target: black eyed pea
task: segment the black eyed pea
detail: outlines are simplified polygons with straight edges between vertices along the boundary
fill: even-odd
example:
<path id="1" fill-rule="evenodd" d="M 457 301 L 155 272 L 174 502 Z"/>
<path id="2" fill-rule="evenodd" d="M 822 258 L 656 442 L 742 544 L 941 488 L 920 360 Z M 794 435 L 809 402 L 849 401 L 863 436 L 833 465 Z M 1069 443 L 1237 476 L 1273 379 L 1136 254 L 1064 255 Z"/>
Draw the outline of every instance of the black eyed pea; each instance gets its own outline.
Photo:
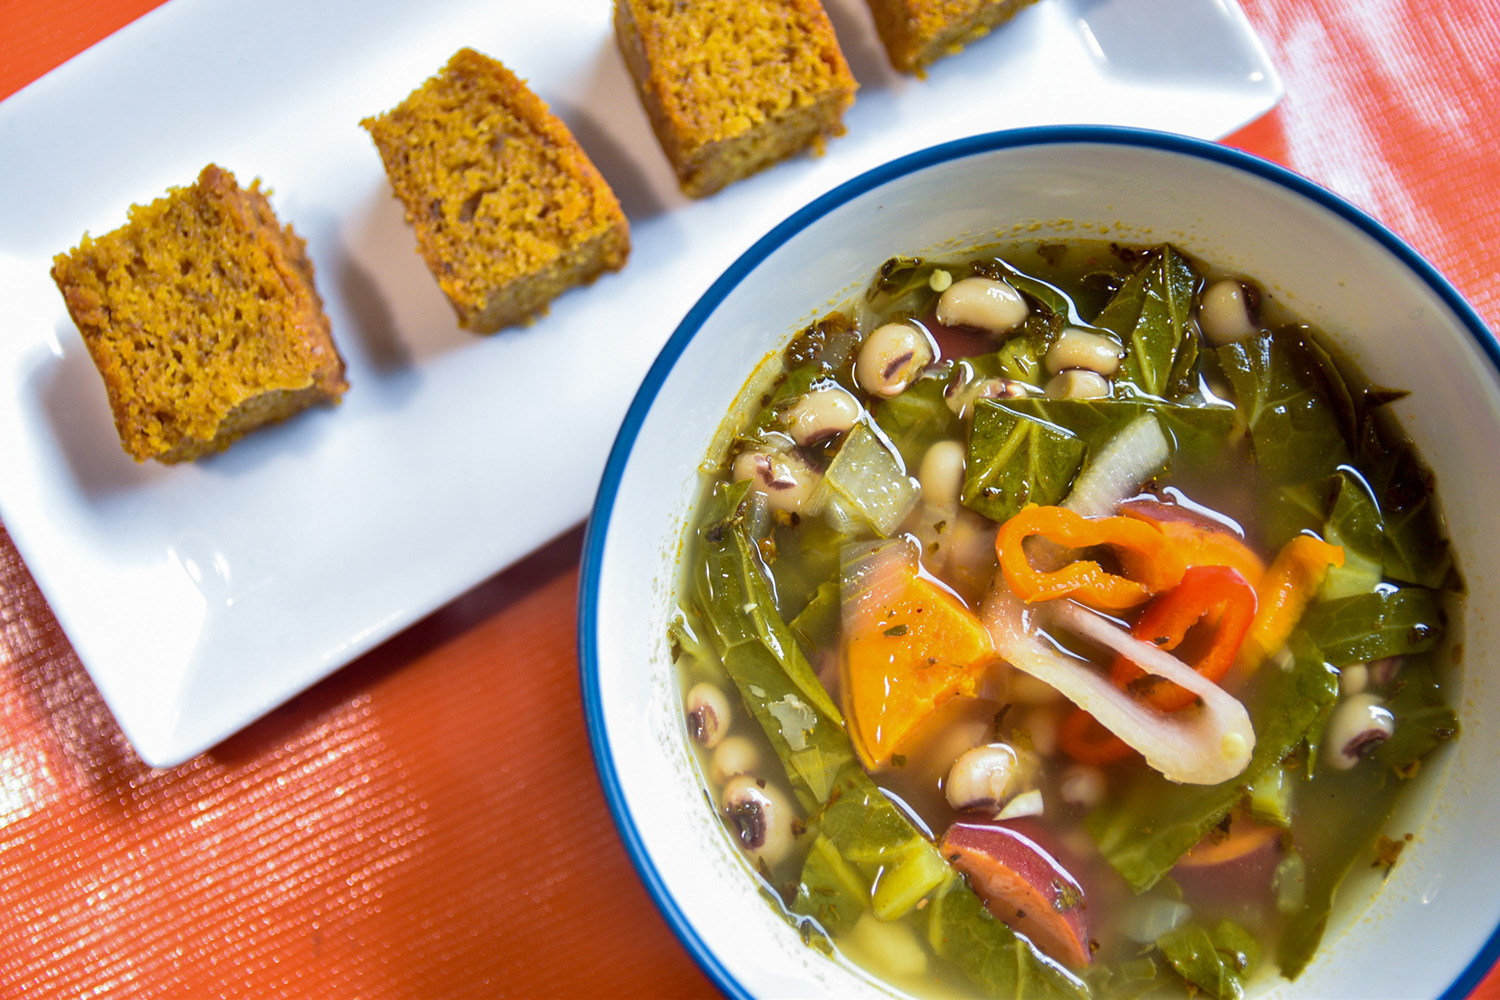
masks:
<path id="1" fill-rule="evenodd" d="M 1046 353 L 1044 363 L 1049 374 L 1056 375 L 1068 369 L 1082 369 L 1094 372 L 1102 376 L 1111 376 L 1118 370 L 1123 351 L 1119 344 L 1108 337 L 1080 327 L 1069 326 L 1063 329 Z"/>
<path id="2" fill-rule="evenodd" d="M 965 475 L 966 454 L 964 445 L 956 440 L 946 439 L 935 443 L 927 449 L 921 460 L 918 473 L 924 499 L 934 505 L 957 505 Z"/>
<path id="3" fill-rule="evenodd" d="M 709 682 L 699 682 L 688 691 L 685 700 L 689 729 L 695 740 L 705 748 L 715 748 L 726 737 L 731 721 L 729 701 L 720 687 Z"/>
<path id="4" fill-rule="evenodd" d="M 1104 799 L 1107 783 L 1103 772 L 1096 766 L 1085 764 L 1074 764 L 1063 772 L 1059 785 L 1059 793 L 1061 798 L 1070 805 L 1086 809 L 1091 809 L 1099 805 Z"/>
<path id="5" fill-rule="evenodd" d="M 1325 758 L 1331 767 L 1342 770 L 1351 768 L 1391 736 L 1394 730 L 1394 717 L 1377 696 L 1366 691 L 1343 699 L 1337 706 L 1330 717 L 1324 734 Z"/>
<path id="6" fill-rule="evenodd" d="M 1018 755 L 1012 747 L 1004 743 L 993 743 L 974 747 L 958 757 L 951 767 L 944 784 L 944 794 L 955 810 L 976 809 L 998 809 L 1005 801 L 1018 769 Z"/>
<path id="7" fill-rule="evenodd" d="M 889 398 L 900 394 L 935 358 L 935 351 L 928 333 L 912 324 L 903 322 L 882 325 L 870 333 L 862 344 L 856 359 L 854 374 L 859 386 L 874 395 Z"/>
<path id="8" fill-rule="evenodd" d="M 792 806 L 776 786 L 747 774 L 740 774 L 730 779 L 724 786 L 721 797 L 721 808 L 732 825 L 741 847 L 754 858 L 763 860 L 772 867 L 790 854 L 794 839 Z"/>
<path id="9" fill-rule="evenodd" d="M 1256 332 L 1258 328 L 1252 316 L 1253 305 L 1245 284 L 1235 279 L 1222 279 L 1209 284 L 1201 296 L 1199 308 L 1199 325 L 1207 341 L 1214 346 L 1221 346 L 1244 338 Z"/>
<path id="10" fill-rule="evenodd" d="M 754 773 L 759 767 L 761 762 L 761 752 L 755 743 L 747 737 L 741 735 L 733 734 L 724 738 L 714 749 L 709 761 L 709 776 L 714 785 L 721 786 L 730 779 L 738 775 Z"/>
<path id="11" fill-rule="evenodd" d="M 810 513 L 821 477 L 807 462 L 794 453 L 772 453 L 756 450 L 747 450 L 738 455 L 733 465 L 732 475 L 735 482 L 749 480 L 752 489 L 764 495 L 770 508 L 805 514 Z"/>
<path id="12" fill-rule="evenodd" d="M 1097 372 L 1084 369 L 1068 369 L 1053 376 L 1047 383 L 1044 389 L 1045 395 L 1055 399 L 1081 399 L 1106 398 L 1110 396 L 1111 389 L 1109 380 Z"/>
<path id="13" fill-rule="evenodd" d="M 940 295 L 936 308 L 937 321 L 947 326 L 963 326 L 976 328 L 997 335 L 1007 333 L 1019 327 L 1029 314 L 1029 309 L 1023 296 L 1007 282 L 981 277 L 969 277 L 953 283 Z"/>
<path id="14" fill-rule="evenodd" d="M 836 385 L 826 385 L 814 389 L 805 394 L 786 412 L 784 419 L 791 437 L 800 446 L 810 446 L 832 439 L 850 430 L 858 420 L 861 412 L 860 404 L 851 393 Z"/>
<path id="15" fill-rule="evenodd" d="M 977 400 L 992 399 L 1023 398 L 1031 394 L 1032 388 L 1024 382 L 998 377 L 985 377 L 970 381 L 954 381 L 945 388 L 944 397 L 949 409 L 962 418 L 966 418 Z"/>

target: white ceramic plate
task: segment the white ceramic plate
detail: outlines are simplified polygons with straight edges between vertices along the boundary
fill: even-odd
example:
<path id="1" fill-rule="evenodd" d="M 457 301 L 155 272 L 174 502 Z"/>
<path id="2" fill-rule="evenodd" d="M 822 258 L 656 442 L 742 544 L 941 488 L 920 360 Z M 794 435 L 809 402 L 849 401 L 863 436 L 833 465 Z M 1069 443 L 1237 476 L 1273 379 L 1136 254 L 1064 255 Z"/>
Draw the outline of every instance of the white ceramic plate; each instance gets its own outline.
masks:
<path id="1" fill-rule="evenodd" d="M 1272 107 L 1281 86 L 1236 5 L 1219 0 L 1047 0 L 918 81 L 889 72 L 860 0 L 831 0 L 830 11 L 863 90 L 825 157 L 800 159 L 696 204 L 678 194 L 611 40 L 609 0 L 362 0 L 174 0 L 0 104 L 0 516 L 100 691 L 143 760 L 164 767 L 202 750 L 584 517 L 611 440 L 644 371 L 684 312 L 721 270 L 770 226 L 818 194 L 878 163 L 941 140 L 1001 127 L 1053 121 L 1129 122 L 1213 138 Z M 120 451 L 97 376 L 47 274 L 52 255 L 124 223 L 126 207 L 191 181 L 209 160 L 271 186 L 276 210 L 306 238 L 353 387 L 343 405 L 250 437 L 220 457 L 188 467 L 137 466 Z M 567 120 L 620 197 L 633 225 L 634 255 L 626 271 L 561 299 L 536 326 L 483 340 L 462 332 L 421 262 L 359 119 L 392 106 L 466 44 L 503 59 Z"/>
<path id="2" fill-rule="evenodd" d="M 623 838 L 650 892 L 686 946 L 725 993 L 735 997 L 839 997 L 888 995 L 806 946 L 763 898 L 747 864 L 704 800 L 699 769 L 688 749 L 680 687 L 667 646 L 682 539 L 700 489 L 698 466 L 753 367 L 808 323 L 865 287 L 882 260 L 898 254 L 929 255 L 1011 239 L 1112 238 L 1128 243 L 1170 240 L 1223 269 L 1255 276 L 1289 309 L 1321 328 L 1375 383 L 1414 390 L 1391 409 L 1433 469 L 1468 592 L 1462 621 L 1451 623 L 1466 649 L 1461 690 L 1448 691 L 1464 730 L 1454 745 L 1424 763 L 1424 782 L 1400 802 L 1388 830 L 1417 832 L 1372 906 L 1337 911 L 1315 961 L 1297 981 L 1262 982 L 1257 998 L 1282 1000 L 1463 999 L 1500 955 L 1500 857 L 1493 840 L 1500 823 L 1500 619 L 1500 533 L 1490 498 L 1500 445 L 1500 346 L 1459 294 L 1390 231 L 1337 197 L 1280 168 L 1220 146 L 1132 129 L 1040 128 L 973 137 L 905 157 L 854 179 L 796 212 L 737 260 L 690 311 L 647 376 L 607 463 L 584 549 L 579 632 L 585 705 L 600 775 Z"/>

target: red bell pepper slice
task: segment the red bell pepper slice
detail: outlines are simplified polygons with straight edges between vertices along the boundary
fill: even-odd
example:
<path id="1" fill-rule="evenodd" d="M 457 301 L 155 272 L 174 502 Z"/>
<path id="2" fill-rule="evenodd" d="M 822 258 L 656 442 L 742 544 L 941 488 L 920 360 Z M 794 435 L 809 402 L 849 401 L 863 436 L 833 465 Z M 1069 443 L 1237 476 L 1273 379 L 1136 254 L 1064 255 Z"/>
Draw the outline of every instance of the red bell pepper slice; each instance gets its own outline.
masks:
<path id="1" fill-rule="evenodd" d="M 1201 676 L 1218 683 L 1232 667 L 1258 610 L 1256 591 L 1237 570 L 1224 566 L 1203 565 L 1187 568 L 1178 586 L 1156 598 L 1143 612 L 1132 629 L 1132 636 L 1175 651 L 1195 626 L 1202 622 L 1212 630 L 1204 639 L 1197 633 L 1189 644 L 1192 659 L 1187 661 Z M 1110 673 L 1116 683 L 1130 688 L 1160 711 L 1169 712 L 1184 708 L 1195 700 L 1194 694 L 1171 682 L 1150 675 L 1125 657 L 1116 657 Z"/>

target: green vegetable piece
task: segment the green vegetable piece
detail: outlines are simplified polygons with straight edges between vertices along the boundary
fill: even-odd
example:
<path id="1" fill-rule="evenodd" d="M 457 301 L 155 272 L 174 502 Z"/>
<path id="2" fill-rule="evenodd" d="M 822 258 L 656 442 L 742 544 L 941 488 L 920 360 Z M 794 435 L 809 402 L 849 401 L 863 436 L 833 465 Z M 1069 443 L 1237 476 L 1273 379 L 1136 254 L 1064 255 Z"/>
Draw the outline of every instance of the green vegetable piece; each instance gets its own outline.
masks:
<path id="1" fill-rule="evenodd" d="M 915 504 L 920 490 L 906 471 L 900 458 L 884 440 L 866 424 L 860 423 L 850 431 L 824 475 L 820 489 L 824 502 L 836 518 L 864 523 L 881 536 L 890 536 Z"/>
<path id="2" fill-rule="evenodd" d="M 868 905 L 870 883 L 845 860 L 828 837 L 820 834 L 814 838 L 804 862 L 796 897 L 791 906 L 793 912 L 814 918 L 829 934 L 839 935 L 851 929 Z"/>
<path id="3" fill-rule="evenodd" d="M 1116 334 L 1128 350 L 1115 381 L 1116 386 L 1159 398 L 1168 398 L 1180 391 L 1197 358 L 1197 338 L 1191 335 L 1190 316 L 1197 277 L 1188 261 L 1170 245 L 1161 245 L 1148 256 L 1144 265 L 1127 279 L 1093 324 Z"/>
<path id="4" fill-rule="evenodd" d="M 871 897 L 872 908 L 876 917 L 882 920 L 895 920 L 914 909 L 920 901 L 945 881 L 952 874 L 948 864 L 924 837 L 911 842 L 905 852 L 892 863 L 888 862 L 878 879 Z"/>
<path id="5" fill-rule="evenodd" d="M 1429 658 L 1406 661 L 1399 678 L 1399 688 L 1386 700 L 1385 707 L 1393 714 L 1395 727 L 1391 738 L 1375 750 L 1375 756 L 1399 774 L 1409 774 L 1412 765 L 1459 733 L 1459 720 L 1444 695 Z"/>
<path id="6" fill-rule="evenodd" d="M 1136 399 L 1113 400 L 1093 399 L 1049 399 L 1029 397 L 994 403 L 1013 411 L 1061 427 L 1082 439 L 1092 455 L 1124 428 L 1147 412 L 1154 414 L 1173 443 L 1174 463 L 1185 461 L 1206 465 L 1217 461 L 1236 426 L 1236 410 L 1228 405 L 1185 405 Z"/>
<path id="7" fill-rule="evenodd" d="M 1294 656 L 1291 670 L 1264 668 L 1253 678 L 1259 689 L 1249 708 L 1258 741 L 1248 767 L 1237 779 L 1212 786 L 1181 786 L 1155 775 L 1143 777 L 1123 801 L 1105 803 L 1087 817 L 1086 824 L 1105 858 L 1139 893 L 1153 886 L 1238 803 L 1268 769 L 1279 768 L 1284 757 L 1310 734 L 1316 732 L 1337 700 L 1337 674 L 1325 664 L 1321 652 L 1299 634 L 1290 643 Z"/>
<path id="8" fill-rule="evenodd" d="M 1248 429 L 1255 458 L 1273 484 L 1298 483 L 1330 475 L 1349 458 L 1349 448 L 1336 411 L 1325 394 L 1307 347 L 1305 331 L 1290 328 L 1248 337 L 1217 349 L 1217 359 L 1233 390 L 1236 405 Z"/>
<path id="9" fill-rule="evenodd" d="M 1322 533 L 1325 540 L 1344 549 L 1344 566 L 1330 568 L 1319 592 L 1319 599 L 1327 601 L 1370 593 L 1381 582 L 1383 563 L 1382 552 L 1384 532 L 1379 508 L 1368 486 L 1357 473 L 1345 466 L 1334 479 L 1334 500 Z M 1325 653 L 1331 652 L 1325 644 Z"/>
<path id="10" fill-rule="evenodd" d="M 1269 767 L 1252 782 L 1250 793 L 1250 803 L 1251 815 L 1255 822 L 1265 825 L 1273 825 L 1285 829 L 1290 828 L 1290 811 L 1291 783 L 1284 766 Z"/>
<path id="11" fill-rule="evenodd" d="M 775 608 L 774 597 L 759 570 L 750 541 L 737 526 L 747 489 L 744 483 L 716 487 L 701 533 L 703 564 L 697 576 L 697 600 L 725 669 L 783 761 L 794 789 L 805 809 L 826 798 L 843 766 L 854 758 L 842 725 L 842 717 Z M 788 695 L 811 711 L 811 728 L 786 732 L 771 705 L 789 705 Z"/>
<path id="12" fill-rule="evenodd" d="M 802 644 L 805 653 L 811 655 L 814 650 L 827 647 L 837 639 L 841 625 L 841 589 L 837 580 L 826 580 L 818 586 L 811 599 L 790 623 L 790 628 Z"/>
<path id="13" fill-rule="evenodd" d="M 961 498 L 965 506 L 997 522 L 1004 522 L 1028 503 L 1053 504 L 1062 499 L 1082 464 L 1085 448 L 1083 441 L 1067 430 L 989 401 L 976 404 L 973 429 L 969 440 L 965 476 Z"/>
<path id="14" fill-rule="evenodd" d="M 1338 667 L 1394 656 L 1423 652 L 1433 648 L 1440 642 L 1445 630 L 1445 618 L 1440 595 L 1434 591 L 1419 587 L 1387 588 L 1340 599 L 1315 603 L 1306 612 L 1300 626 L 1323 651 L 1329 663 Z"/>
<path id="15" fill-rule="evenodd" d="M 932 273 L 939 269 L 954 271 L 958 269 L 946 266 L 939 262 L 913 257 L 895 257 L 887 260 L 881 266 L 876 279 L 866 293 L 866 299 L 873 309 L 881 314 L 894 311 L 898 305 L 907 304 L 913 313 L 922 311 L 915 303 L 905 303 L 907 299 L 921 300 L 936 295 L 930 284 Z"/>
<path id="16" fill-rule="evenodd" d="M 946 403 L 945 392 L 951 376 L 941 375 L 927 375 L 916 380 L 902 392 L 873 406 L 871 413 L 879 428 L 896 448 L 908 469 L 919 468 L 921 459 L 931 445 L 937 441 L 958 436 L 959 419 Z"/>
<path id="17" fill-rule="evenodd" d="M 1377 411 L 1368 415 L 1362 427 L 1358 448 L 1361 468 L 1365 473 L 1379 503 L 1384 522 L 1383 551 L 1384 572 L 1389 578 L 1436 589 L 1446 586 L 1452 565 L 1452 557 L 1434 501 L 1433 476 L 1399 435 L 1383 432 Z"/>
<path id="18" fill-rule="evenodd" d="M 1226 920 L 1220 923 L 1212 933 L 1197 924 L 1189 924 L 1164 934 L 1156 943 L 1174 970 L 1190 983 L 1219 1000 L 1239 1000 L 1243 995 L 1243 978 L 1258 958 L 1259 949 L 1250 934 L 1238 925 Z"/>
<path id="19" fill-rule="evenodd" d="M 1090 995 L 1084 983 L 1056 964 L 1039 957 L 1031 945 L 990 914 L 979 899 L 957 875 L 952 875 L 928 905 L 928 940 L 935 953 L 959 966 L 987 996 L 1007 1000 L 1084 1000 Z"/>

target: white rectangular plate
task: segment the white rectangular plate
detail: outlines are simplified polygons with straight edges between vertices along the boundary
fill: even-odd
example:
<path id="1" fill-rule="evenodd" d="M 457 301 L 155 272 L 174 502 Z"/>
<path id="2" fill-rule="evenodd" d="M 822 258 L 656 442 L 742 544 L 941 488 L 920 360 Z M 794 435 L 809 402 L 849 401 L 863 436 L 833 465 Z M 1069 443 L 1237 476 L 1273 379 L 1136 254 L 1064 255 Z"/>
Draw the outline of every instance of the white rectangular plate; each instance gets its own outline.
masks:
<path id="1" fill-rule="evenodd" d="M 893 157 L 960 136 L 1014 126 L 1068 122 L 1129 124 L 1216 138 L 1261 115 L 1280 98 L 1280 82 L 1240 11 L 1230 0 L 1045 0 L 919 80 L 890 72 L 861 0 L 829 0 L 828 9 L 862 90 L 824 157 L 801 157 L 698 203 L 680 196 L 611 39 L 609 0 L 320 0 L 173 0 L 0 105 L 0 516 L 105 700 L 145 762 L 166 767 L 198 753 L 585 517 L 609 447 L 638 382 L 678 321 L 718 274 L 769 227 L 829 188 Z M 188 466 L 135 465 L 120 449 L 100 383 L 48 273 L 52 255 L 123 224 L 127 207 L 191 182 L 208 161 L 271 186 L 278 215 L 305 236 L 352 386 L 343 404 L 250 436 L 220 456 Z M 420 259 L 360 119 L 391 107 L 465 45 L 502 59 L 566 120 L 618 195 L 632 223 L 633 257 L 624 271 L 562 297 L 536 325 L 484 339 L 462 332 Z"/>

